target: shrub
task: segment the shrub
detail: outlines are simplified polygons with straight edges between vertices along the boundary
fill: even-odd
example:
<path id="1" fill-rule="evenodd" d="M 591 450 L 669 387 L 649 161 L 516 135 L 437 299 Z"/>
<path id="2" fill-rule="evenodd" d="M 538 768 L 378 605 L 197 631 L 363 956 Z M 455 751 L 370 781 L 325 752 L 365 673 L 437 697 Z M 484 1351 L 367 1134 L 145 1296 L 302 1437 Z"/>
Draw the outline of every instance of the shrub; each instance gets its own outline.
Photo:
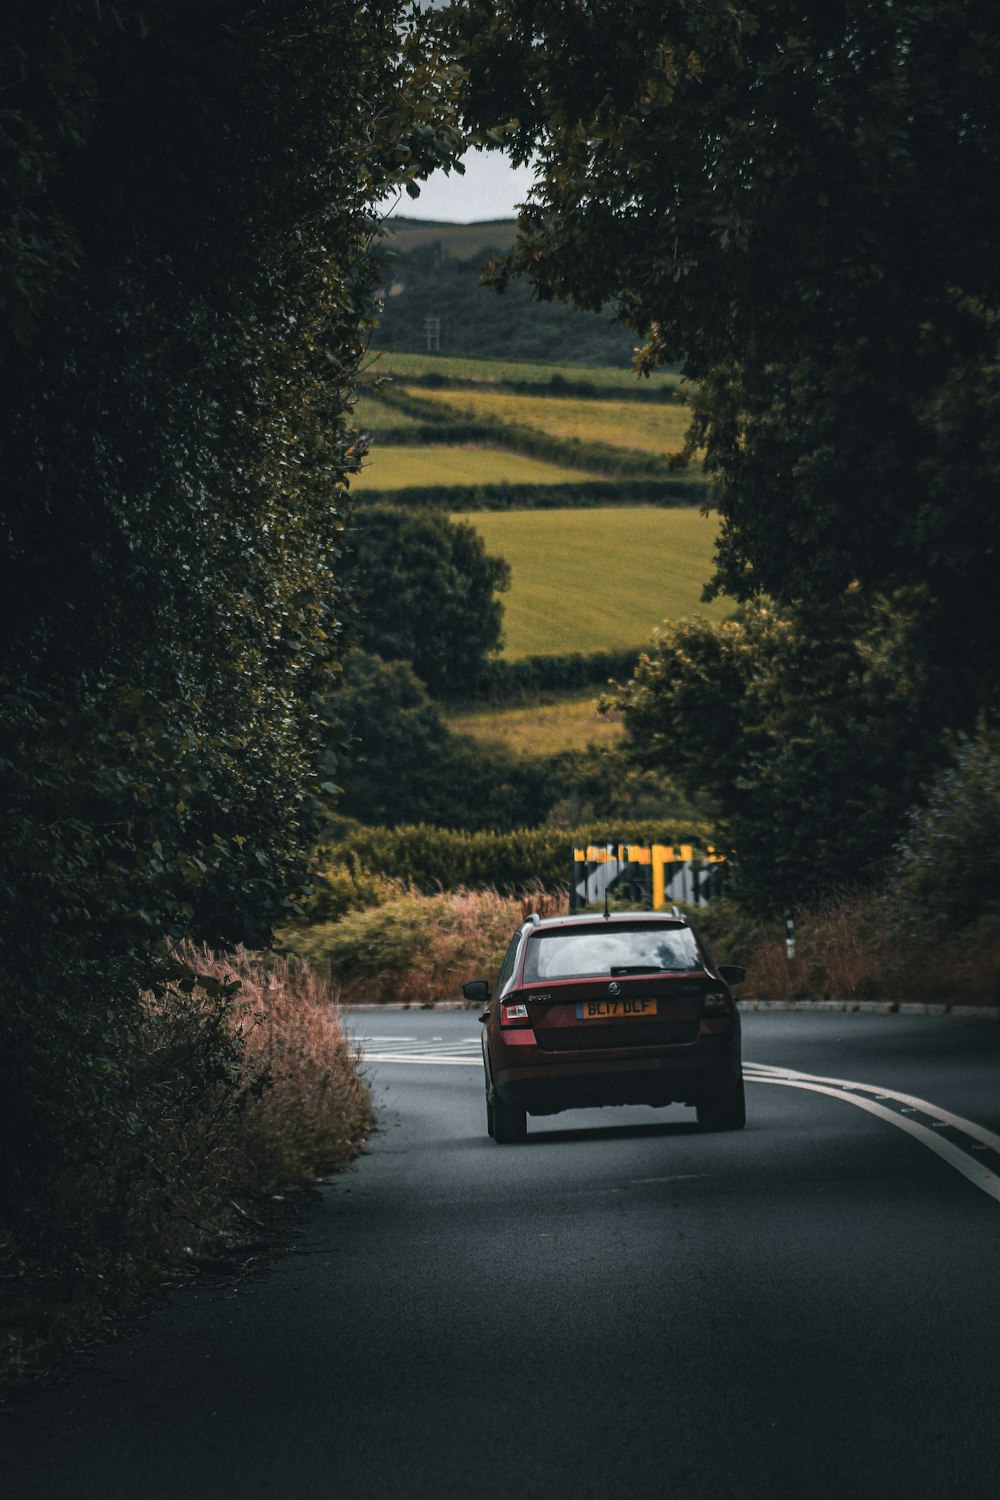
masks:
<path id="1" fill-rule="evenodd" d="M 899 925 L 912 930 L 966 923 L 1000 913 L 1000 732 L 981 727 L 974 736 L 960 740 L 951 761 L 932 782 L 924 804 L 910 812 L 892 883 Z"/>
<path id="2" fill-rule="evenodd" d="M 509 827 L 524 822 L 541 823 L 560 793 L 545 762 L 517 757 L 500 745 L 486 745 L 451 732 L 419 678 L 406 661 L 387 662 L 359 650 L 348 653 L 336 691 L 326 701 L 325 716 L 340 744 L 327 747 L 324 763 L 328 784 L 341 784 L 337 812 L 365 823 L 392 824 L 405 818 L 453 828 Z"/>
<path id="3" fill-rule="evenodd" d="M 6 1282 L 21 1287 L 19 1330 L 0 1351 L 0 1387 L 103 1322 L 108 1307 L 125 1308 L 162 1270 L 244 1237 L 246 1218 L 233 1204 L 237 1195 L 252 1199 L 263 1188 L 303 1180 L 346 1163 L 370 1121 L 370 1096 L 340 1022 L 331 986 L 300 962 L 239 950 L 226 956 L 185 945 L 178 956 L 202 977 L 200 985 L 147 992 L 110 1054 L 90 1061 L 103 1071 L 103 1115 L 89 1124 L 82 1148 L 77 1142 L 31 1194 L 29 1214 L 7 1199 L 0 1213 L 0 1245 Z M 100 1148 L 88 1149 L 90 1140 L 100 1136 Z"/>
<path id="4" fill-rule="evenodd" d="M 533 909 L 547 916 L 566 909 L 565 898 L 538 890 L 517 898 L 498 894 L 495 890 L 459 890 L 431 895 L 410 892 L 373 910 L 352 913 L 336 923 L 323 923 L 284 934 L 287 946 L 314 968 L 329 973 L 342 1001 L 402 1002 L 416 1005 L 460 998 L 463 980 L 496 975 L 514 927 Z"/>
<path id="5" fill-rule="evenodd" d="M 314 891 L 309 910 L 312 919 L 318 922 L 335 921 L 349 912 L 376 907 L 405 894 L 407 890 L 405 883 L 392 877 L 362 869 L 357 865 L 328 865 L 316 873 Z"/>
<path id="6" fill-rule="evenodd" d="M 298 1181 L 341 1166 L 353 1155 L 355 1141 L 371 1124 L 369 1092 L 357 1072 L 357 1056 L 343 1029 L 329 983 L 300 961 L 239 951 L 219 957 L 203 952 L 191 955 L 199 973 L 236 979 L 240 982 L 237 1036 L 241 1048 L 243 1077 L 250 1079 L 251 1101 L 229 1116 L 231 1186 L 251 1189 L 261 1183 Z"/>
<path id="7" fill-rule="evenodd" d="M 737 991 L 741 997 L 768 999 L 853 1000 L 934 1003 L 996 1004 L 1000 998 L 1000 915 L 985 915 L 973 924 L 946 932 L 902 934 L 894 895 L 885 888 L 843 892 L 795 914 L 796 957 L 790 961 L 786 953 L 784 925 L 780 919 L 758 917 L 727 898 L 691 913 L 718 962 L 739 962 L 747 966 L 747 982 Z"/>
<path id="8" fill-rule="evenodd" d="M 594 685 L 606 687 L 610 679 L 632 677 L 640 654 L 637 647 L 585 653 L 570 653 L 563 655 L 535 655 L 511 661 L 501 658 L 490 658 L 484 662 L 470 696 L 475 700 L 484 699 L 496 704 L 510 704 L 527 701 L 546 691 L 560 691 Z"/>

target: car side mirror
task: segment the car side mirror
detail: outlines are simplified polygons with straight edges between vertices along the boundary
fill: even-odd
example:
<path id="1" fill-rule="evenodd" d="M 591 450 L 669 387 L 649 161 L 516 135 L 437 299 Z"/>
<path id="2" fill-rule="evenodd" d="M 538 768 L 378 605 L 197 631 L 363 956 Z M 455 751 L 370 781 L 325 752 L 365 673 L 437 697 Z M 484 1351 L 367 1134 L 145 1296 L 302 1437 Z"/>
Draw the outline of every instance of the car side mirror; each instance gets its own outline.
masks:
<path id="1" fill-rule="evenodd" d="M 718 966 L 718 973 L 728 986 L 733 986 L 741 984 L 746 980 L 746 968 L 740 965 L 730 964 L 723 964 Z"/>
<path id="2" fill-rule="evenodd" d="M 466 1000 L 473 1003 L 485 1003 L 491 996 L 490 986 L 486 980 L 473 980 L 462 984 L 462 993 Z"/>

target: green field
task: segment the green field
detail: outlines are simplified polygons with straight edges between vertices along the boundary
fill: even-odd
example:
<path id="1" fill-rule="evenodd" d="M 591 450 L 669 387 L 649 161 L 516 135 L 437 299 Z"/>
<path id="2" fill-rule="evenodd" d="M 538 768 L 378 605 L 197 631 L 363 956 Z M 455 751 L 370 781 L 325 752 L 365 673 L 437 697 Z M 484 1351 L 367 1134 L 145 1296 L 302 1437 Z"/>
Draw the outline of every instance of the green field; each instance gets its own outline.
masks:
<path id="1" fill-rule="evenodd" d="M 489 552 L 504 556 L 512 566 L 512 590 L 504 596 L 506 656 L 513 659 L 531 655 L 588 652 L 643 644 L 663 619 L 697 615 L 720 619 L 733 610 L 730 601 L 700 602 L 701 588 L 710 576 L 717 520 L 695 508 L 604 507 L 586 510 L 475 512 L 455 517 L 470 522 L 483 537 Z"/>
<path id="2" fill-rule="evenodd" d="M 362 395 L 356 401 L 353 413 L 355 424 L 367 430 L 382 428 L 415 427 L 419 425 L 419 419 L 396 408 L 390 408 L 373 396 Z"/>
<path id="3" fill-rule="evenodd" d="M 368 374 L 375 376 L 395 375 L 402 378 L 433 374 L 449 380 L 461 380 L 495 384 L 511 382 L 547 385 L 554 376 L 572 383 L 588 382 L 592 385 L 618 387 L 628 390 L 644 384 L 654 389 L 677 390 L 682 384 L 681 377 L 671 372 L 659 372 L 642 383 L 630 368 L 486 359 L 475 359 L 415 353 L 385 352 L 375 357 L 367 367 Z"/>
<path id="4" fill-rule="evenodd" d="M 415 487 L 437 488 L 460 485 L 539 484 L 567 484 L 591 480 L 594 476 L 581 470 L 566 468 L 506 451 L 486 448 L 450 446 L 401 447 L 383 446 L 373 451 L 360 474 L 351 479 L 352 490 L 372 489 L 387 490 Z"/>
<path id="5" fill-rule="evenodd" d="M 435 389 L 414 390 L 421 400 L 436 403 L 451 417 L 487 418 L 537 429 L 556 437 L 603 443 L 626 449 L 665 455 L 681 450 L 691 414 L 681 405 L 521 394 L 498 391 L 443 391 Z"/>
<path id="6" fill-rule="evenodd" d="M 448 716 L 449 727 L 456 732 L 470 735 L 482 742 L 503 744 L 516 754 L 533 756 L 548 755 L 593 744 L 610 745 L 622 737 L 624 728 L 619 715 L 603 716 L 597 712 L 597 697 L 589 696 L 529 707 L 465 711 Z"/>

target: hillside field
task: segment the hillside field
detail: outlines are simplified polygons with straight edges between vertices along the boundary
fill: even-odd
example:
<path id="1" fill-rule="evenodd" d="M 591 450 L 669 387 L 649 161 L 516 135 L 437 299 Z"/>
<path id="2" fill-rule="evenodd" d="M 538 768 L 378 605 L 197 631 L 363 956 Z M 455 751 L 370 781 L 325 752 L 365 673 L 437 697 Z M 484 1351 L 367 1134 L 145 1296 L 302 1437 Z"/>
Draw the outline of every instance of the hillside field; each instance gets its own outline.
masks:
<path id="1" fill-rule="evenodd" d="M 483 537 L 489 552 L 505 557 L 512 567 L 512 589 L 504 597 L 505 656 L 512 659 L 533 655 L 596 651 L 644 644 L 661 621 L 686 616 L 725 617 L 733 609 L 730 601 L 701 602 L 701 590 L 711 573 L 717 520 L 695 508 L 666 509 L 636 506 L 576 510 L 478 511 L 452 517 L 470 522 Z"/>
<path id="2" fill-rule="evenodd" d="M 515 218 L 460 224 L 441 221 L 411 219 L 404 215 L 391 215 L 385 223 L 389 246 L 403 253 L 440 243 L 443 253 L 452 258 L 465 259 L 475 255 L 485 255 L 494 250 L 504 250 L 513 245 L 516 235 L 517 222 Z"/>
<path id="3" fill-rule="evenodd" d="M 363 394 L 356 399 L 353 410 L 354 425 L 369 430 L 389 425 L 395 428 L 418 427 L 418 418 L 396 408 L 390 410 L 372 394 Z"/>
<path id="4" fill-rule="evenodd" d="M 587 481 L 596 477 L 580 469 L 564 467 L 504 450 L 472 446 L 445 446 L 428 445 L 419 447 L 397 446 L 377 446 L 370 454 L 360 474 L 351 478 L 352 489 L 392 490 L 415 486 L 431 489 L 460 485 L 532 484 L 567 484 Z"/>
<path id="5" fill-rule="evenodd" d="M 394 376 L 402 380 L 431 375 L 446 380 L 481 383 L 488 386 L 508 383 L 547 386 L 554 380 L 573 384 L 586 383 L 603 387 L 617 387 L 627 392 L 640 388 L 663 392 L 666 397 L 683 387 L 682 377 L 670 371 L 658 372 L 648 379 L 639 379 L 627 363 L 620 366 L 582 366 L 578 364 L 457 357 L 430 354 L 387 351 L 373 356 L 366 373 L 372 378 Z"/>
<path id="6" fill-rule="evenodd" d="M 606 400 L 487 391 L 419 389 L 419 399 L 439 405 L 451 421 L 469 415 L 473 420 L 488 419 L 534 428 L 556 437 L 603 443 L 622 448 L 663 455 L 681 450 L 691 415 L 683 405 Z"/>

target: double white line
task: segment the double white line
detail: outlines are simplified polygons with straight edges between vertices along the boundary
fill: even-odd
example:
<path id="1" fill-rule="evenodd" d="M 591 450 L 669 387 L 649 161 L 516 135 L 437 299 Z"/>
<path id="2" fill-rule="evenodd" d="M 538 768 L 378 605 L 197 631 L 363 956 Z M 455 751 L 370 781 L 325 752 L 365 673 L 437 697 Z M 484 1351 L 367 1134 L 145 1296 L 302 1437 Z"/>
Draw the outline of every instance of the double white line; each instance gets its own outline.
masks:
<path id="1" fill-rule="evenodd" d="M 899 1128 L 936 1153 L 981 1190 L 1000 1203 L 1000 1176 L 974 1153 L 992 1152 L 1000 1166 L 1000 1136 L 976 1123 L 917 1097 L 875 1085 L 811 1074 L 747 1061 L 744 1065 L 745 1081 L 800 1089 L 843 1100 Z M 952 1139 L 941 1133 L 946 1130 L 952 1132 Z"/>

